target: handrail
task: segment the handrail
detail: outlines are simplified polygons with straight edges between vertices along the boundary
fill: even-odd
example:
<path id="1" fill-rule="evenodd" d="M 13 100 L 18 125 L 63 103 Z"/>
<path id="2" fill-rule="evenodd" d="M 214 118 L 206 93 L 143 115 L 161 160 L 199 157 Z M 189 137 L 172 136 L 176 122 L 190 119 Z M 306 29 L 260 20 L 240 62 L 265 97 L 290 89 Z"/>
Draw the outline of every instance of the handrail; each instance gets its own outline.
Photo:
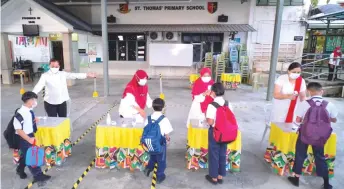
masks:
<path id="1" fill-rule="evenodd" d="M 327 58 L 326 58 L 314 61 L 309 63 L 303 64 L 302 63 L 302 67 L 312 64 L 316 64 L 315 63 L 329 59 L 331 58 L 329 57 Z"/>
<path id="2" fill-rule="evenodd" d="M 309 74 L 312 75 L 304 79 L 308 79 L 321 76 L 322 75 L 329 74 L 333 74 L 340 75 L 344 74 L 343 72 L 338 72 L 338 70 L 341 70 L 342 71 L 344 67 L 342 66 L 335 66 L 334 71 L 332 72 L 318 72 L 318 74 L 314 74 L 314 70 L 311 72 L 305 72 L 305 71 L 301 73 L 303 73 Z M 333 82 L 335 77 L 333 75 L 332 80 Z M 340 67 L 342 69 L 337 69 Z"/>

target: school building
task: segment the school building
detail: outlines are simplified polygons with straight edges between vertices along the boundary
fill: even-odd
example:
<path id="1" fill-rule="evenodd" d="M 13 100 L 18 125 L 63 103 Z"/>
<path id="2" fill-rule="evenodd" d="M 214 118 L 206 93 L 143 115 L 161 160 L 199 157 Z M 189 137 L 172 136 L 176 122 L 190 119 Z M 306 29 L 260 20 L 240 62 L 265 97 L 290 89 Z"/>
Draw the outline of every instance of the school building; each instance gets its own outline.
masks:
<path id="1" fill-rule="evenodd" d="M 194 71 L 193 67 L 163 66 L 150 66 L 150 45 L 155 43 L 170 44 L 193 44 L 192 59 L 194 64 L 202 62 L 206 52 L 220 53 L 229 51 L 229 45 L 232 40 L 245 46 L 249 60 L 250 72 L 265 71 L 269 69 L 276 5 L 276 0 L 220 0 L 214 1 L 208 0 L 161 0 L 157 1 L 149 0 L 131 0 L 127 1 L 113 0 L 108 0 L 107 10 L 109 59 L 109 76 L 126 76 L 131 75 L 138 69 L 146 69 L 152 77 L 161 74 L 167 77 L 188 77 L 190 73 Z M 68 71 L 79 72 L 92 71 L 97 72 L 101 77 L 103 69 L 102 59 L 103 53 L 101 31 L 101 5 L 100 0 L 89 1 L 85 0 L 8 0 L 2 1 L 1 14 L 1 47 L 2 51 L 1 62 L 1 72 L 4 83 L 10 83 L 13 61 L 28 59 L 32 61 L 34 71 L 43 64 L 47 63 L 50 58 L 55 58 L 61 60 L 63 68 Z M 301 57 L 306 30 L 306 18 L 309 6 L 301 0 L 285 0 L 284 5 L 281 34 L 280 38 L 279 61 Z M 34 37 L 24 36 L 24 32 Z"/>

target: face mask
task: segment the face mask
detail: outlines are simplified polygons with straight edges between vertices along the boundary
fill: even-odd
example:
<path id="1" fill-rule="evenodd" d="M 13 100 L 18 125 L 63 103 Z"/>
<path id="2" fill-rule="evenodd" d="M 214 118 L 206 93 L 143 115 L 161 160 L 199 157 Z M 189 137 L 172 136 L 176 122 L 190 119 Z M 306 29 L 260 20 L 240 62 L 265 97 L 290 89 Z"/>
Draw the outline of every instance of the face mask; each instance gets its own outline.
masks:
<path id="1" fill-rule="evenodd" d="M 211 78 L 211 77 L 206 76 L 201 78 L 204 83 L 206 83 L 210 82 Z"/>
<path id="2" fill-rule="evenodd" d="M 295 80 L 296 79 L 299 77 L 300 77 L 301 74 L 297 73 L 290 73 L 289 76 L 290 78 Z"/>
<path id="3" fill-rule="evenodd" d="M 56 74 L 57 72 L 58 74 L 59 68 L 50 68 L 51 72 L 52 70 L 52 73 Z"/>
<path id="4" fill-rule="evenodd" d="M 38 103 L 37 104 L 37 100 L 34 100 L 33 104 L 32 105 L 32 109 L 36 108 Z"/>
<path id="5" fill-rule="evenodd" d="M 145 86 L 147 82 L 147 79 L 140 79 L 138 83 L 140 86 Z"/>

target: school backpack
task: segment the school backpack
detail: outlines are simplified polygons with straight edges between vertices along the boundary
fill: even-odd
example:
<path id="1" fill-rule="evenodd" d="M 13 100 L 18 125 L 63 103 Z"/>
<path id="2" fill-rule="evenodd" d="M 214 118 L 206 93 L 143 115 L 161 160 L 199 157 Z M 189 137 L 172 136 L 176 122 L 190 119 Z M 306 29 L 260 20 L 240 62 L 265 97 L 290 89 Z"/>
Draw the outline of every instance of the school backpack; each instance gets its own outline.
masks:
<path id="1" fill-rule="evenodd" d="M 22 114 L 17 113 L 18 109 L 16 109 L 14 114 L 9 122 L 7 127 L 5 131 L 3 133 L 4 137 L 6 140 L 9 147 L 9 148 L 14 149 L 19 149 L 20 137 L 20 136 L 16 134 L 16 132 L 14 128 L 13 121 L 14 123 L 14 118 L 18 118 L 17 119 L 22 125 L 23 127 L 23 121 L 24 121 L 22 116 L 20 115 Z"/>
<path id="2" fill-rule="evenodd" d="M 36 146 L 36 140 L 35 140 L 32 146 L 27 150 L 25 162 L 27 166 L 35 167 L 39 167 L 43 165 L 44 163 L 44 156 L 45 156 L 44 152 L 44 148 L 39 148 L 41 147 Z"/>
<path id="3" fill-rule="evenodd" d="M 301 140 L 303 142 L 306 144 L 322 147 L 325 145 L 330 136 L 332 132 L 332 130 L 329 112 L 326 109 L 328 102 L 324 100 L 322 102 L 318 101 L 315 102 L 313 99 L 309 99 L 311 100 L 307 100 L 310 106 L 304 117 L 303 123 L 300 128 Z"/>
<path id="4" fill-rule="evenodd" d="M 163 138 L 161 134 L 161 132 L 159 124 L 165 117 L 166 116 L 162 115 L 156 121 L 152 122 L 151 116 L 148 117 L 148 123 L 145 127 L 142 134 L 141 143 L 143 147 L 146 151 L 152 155 L 159 154 L 162 152 Z"/>
<path id="5" fill-rule="evenodd" d="M 216 108 L 216 116 L 215 125 L 213 129 L 213 135 L 216 142 L 221 143 L 229 143 L 235 140 L 236 140 L 238 131 L 238 126 L 237 122 L 233 113 L 228 107 L 228 103 L 226 100 L 224 106 L 220 106 L 218 103 L 214 102 L 210 103 Z"/>

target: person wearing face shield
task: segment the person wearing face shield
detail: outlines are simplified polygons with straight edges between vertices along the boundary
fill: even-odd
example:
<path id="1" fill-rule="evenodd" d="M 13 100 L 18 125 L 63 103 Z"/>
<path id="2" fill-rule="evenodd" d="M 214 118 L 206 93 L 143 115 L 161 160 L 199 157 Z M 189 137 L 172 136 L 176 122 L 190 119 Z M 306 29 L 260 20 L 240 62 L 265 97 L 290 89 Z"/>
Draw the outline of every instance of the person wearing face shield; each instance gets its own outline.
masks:
<path id="1" fill-rule="evenodd" d="M 189 114 L 187 121 L 187 127 L 189 126 L 191 118 L 192 119 L 204 120 L 205 118 L 205 113 L 209 104 L 214 101 L 213 100 L 213 99 L 210 95 L 211 89 L 210 91 L 212 84 L 213 86 L 214 82 L 211 77 L 211 69 L 207 68 L 203 68 L 200 72 L 201 77 L 196 80 L 193 86 L 192 93 L 192 97 L 193 101 L 190 109 Z"/>
<path id="2" fill-rule="evenodd" d="M 288 74 L 281 75 L 275 82 L 273 103 L 272 108 L 271 114 L 270 121 L 275 122 L 279 122 L 292 123 L 295 119 L 294 113 L 296 108 L 299 103 L 305 100 L 306 96 L 306 85 L 305 81 L 301 76 L 301 64 L 296 62 L 293 63 L 288 66 Z"/>
<path id="3" fill-rule="evenodd" d="M 142 118 L 146 118 L 146 114 L 144 110 L 147 105 L 148 109 L 152 107 L 152 100 L 148 93 L 148 87 L 147 83 L 148 75 L 145 71 L 141 70 L 137 70 L 131 81 L 128 83 L 123 93 L 119 108 L 119 113 L 120 117 L 125 118 L 136 118 L 136 115 L 140 115 Z"/>
<path id="4" fill-rule="evenodd" d="M 50 61 L 50 70 L 45 73 L 41 75 L 40 79 L 32 91 L 37 94 L 45 87 L 44 106 L 45 110 L 49 117 L 67 117 L 67 107 L 66 102 L 70 99 L 67 87 L 67 79 L 78 79 L 95 78 L 97 74 L 93 73 L 71 73 L 63 71 L 60 71 L 60 65 L 58 60 L 52 59 Z"/>
<path id="5" fill-rule="evenodd" d="M 337 75 L 338 67 L 340 63 L 342 56 L 341 47 L 339 46 L 334 49 L 333 53 L 331 53 L 329 61 L 329 68 L 328 81 L 332 81 L 334 76 L 334 80 L 337 80 Z M 337 70 L 336 68 L 337 66 Z"/>

